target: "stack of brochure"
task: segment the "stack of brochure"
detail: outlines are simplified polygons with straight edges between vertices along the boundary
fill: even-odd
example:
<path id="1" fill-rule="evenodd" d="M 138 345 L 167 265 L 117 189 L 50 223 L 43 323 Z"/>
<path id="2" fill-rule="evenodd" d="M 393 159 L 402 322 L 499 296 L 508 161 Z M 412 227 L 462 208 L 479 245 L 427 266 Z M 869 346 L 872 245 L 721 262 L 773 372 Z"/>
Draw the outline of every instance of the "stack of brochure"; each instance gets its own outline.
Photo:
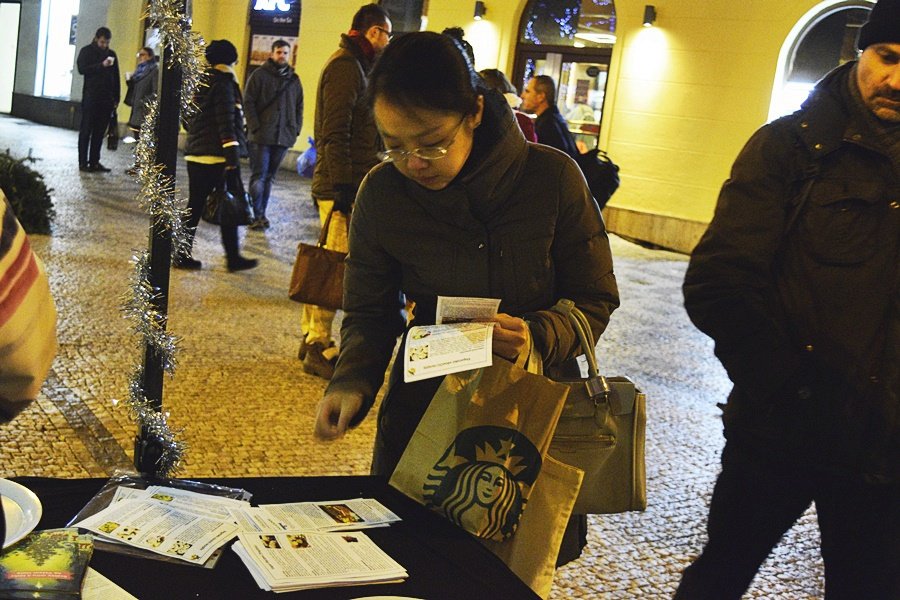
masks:
<path id="1" fill-rule="evenodd" d="M 239 533 L 238 540 L 232 547 L 242 560 L 261 589 L 276 592 L 285 592 L 316 588 L 394 582 L 400 582 L 408 577 L 406 570 L 379 548 L 361 531 L 349 532 L 291 532 Z"/>
<path id="2" fill-rule="evenodd" d="M 260 588 L 277 592 L 295 591 L 304 589 L 401 581 L 407 577 L 407 571 L 373 543 L 370 538 L 358 530 L 363 528 L 384 527 L 401 519 L 374 499 L 353 499 L 347 500 L 264 505 L 232 512 L 239 526 L 238 540 L 232 547 L 245 564 Z"/>
<path id="3" fill-rule="evenodd" d="M 217 549 L 235 537 L 238 528 L 230 511 L 250 507 L 249 502 L 161 486 L 152 486 L 145 489 L 118 487 L 110 506 L 72 525 L 90 530 L 103 539 L 125 544 L 196 564 L 204 564 Z"/>

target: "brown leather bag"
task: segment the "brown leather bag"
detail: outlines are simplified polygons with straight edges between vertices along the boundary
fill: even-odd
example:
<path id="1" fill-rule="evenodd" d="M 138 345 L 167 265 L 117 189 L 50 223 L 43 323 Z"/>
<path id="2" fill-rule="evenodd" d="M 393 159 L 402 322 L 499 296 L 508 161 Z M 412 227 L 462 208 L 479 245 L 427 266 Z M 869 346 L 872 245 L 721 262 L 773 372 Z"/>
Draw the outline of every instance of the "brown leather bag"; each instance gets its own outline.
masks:
<path id="1" fill-rule="evenodd" d="M 293 268 L 289 290 L 289 298 L 295 301 L 334 310 L 342 309 L 344 265 L 346 253 L 327 249 L 325 245 L 333 211 L 331 211 L 326 218 L 316 245 L 300 243 Z"/>

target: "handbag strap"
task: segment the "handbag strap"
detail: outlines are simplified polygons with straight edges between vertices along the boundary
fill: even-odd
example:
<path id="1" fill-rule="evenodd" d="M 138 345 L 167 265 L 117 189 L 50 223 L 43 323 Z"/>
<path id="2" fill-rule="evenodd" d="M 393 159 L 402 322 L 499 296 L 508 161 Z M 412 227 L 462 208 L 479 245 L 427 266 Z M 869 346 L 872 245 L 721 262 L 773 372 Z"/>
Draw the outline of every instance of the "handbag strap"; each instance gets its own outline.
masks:
<path id="1" fill-rule="evenodd" d="M 320 247 L 326 247 L 327 237 L 333 213 L 336 211 L 332 208 L 328 213 L 321 229 L 317 244 Z M 346 222 L 347 229 L 349 235 L 349 219 L 347 219 Z"/>
<path id="2" fill-rule="evenodd" d="M 578 338 L 588 364 L 588 378 L 585 382 L 590 396 L 596 403 L 609 399 L 610 389 L 608 382 L 604 376 L 600 375 L 595 350 L 595 344 L 592 332 L 586 317 L 575 305 L 573 301 L 566 299 L 560 299 L 552 310 L 564 315 L 569 319 Z"/>

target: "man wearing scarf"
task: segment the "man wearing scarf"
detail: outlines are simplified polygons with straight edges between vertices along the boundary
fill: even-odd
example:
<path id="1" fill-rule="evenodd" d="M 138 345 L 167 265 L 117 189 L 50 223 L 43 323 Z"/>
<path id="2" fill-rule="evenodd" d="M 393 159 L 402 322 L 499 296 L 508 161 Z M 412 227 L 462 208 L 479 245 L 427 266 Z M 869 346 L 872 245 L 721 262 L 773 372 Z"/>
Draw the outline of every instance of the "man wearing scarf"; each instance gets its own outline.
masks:
<path id="1" fill-rule="evenodd" d="M 316 100 L 314 135 L 317 157 L 312 183 L 312 196 L 317 205 L 323 226 L 332 211 L 326 245 L 329 249 L 346 252 L 348 219 L 357 190 L 368 171 L 379 162 L 377 155 L 381 144 L 372 113 L 365 98 L 368 74 L 377 56 L 389 44 L 392 28 L 388 13 L 380 5 L 368 4 L 360 8 L 353 18 L 351 30 L 341 36 L 340 48 L 327 60 L 320 77 Z M 301 320 L 302 341 L 298 354 L 305 372 L 329 379 L 333 373 L 338 353 L 331 335 L 334 311 L 311 305 L 303 305 Z"/>
<path id="2" fill-rule="evenodd" d="M 715 351 L 734 384 L 723 413 L 726 443 L 710 506 L 707 544 L 701 556 L 685 571 L 676 599 L 738 600 L 781 537 L 814 502 L 821 536 L 827 599 L 898 600 L 900 592 L 900 296 L 900 0 L 878 0 L 858 37 L 859 58 L 831 70 L 817 85 L 799 111 L 761 127 L 743 149 L 721 191 L 713 220 L 693 253 L 684 284 L 685 305 L 692 321 L 715 341 Z"/>
<path id="3" fill-rule="evenodd" d="M 303 92 L 300 80 L 289 61 L 291 46 L 287 41 L 280 39 L 273 42 L 270 58 L 250 75 L 244 94 L 244 110 L 249 136 L 249 154 L 251 170 L 250 188 L 255 218 L 250 229 L 266 229 L 270 226 L 266 211 L 275 175 L 287 150 L 294 144 L 302 127 L 303 113 Z"/>

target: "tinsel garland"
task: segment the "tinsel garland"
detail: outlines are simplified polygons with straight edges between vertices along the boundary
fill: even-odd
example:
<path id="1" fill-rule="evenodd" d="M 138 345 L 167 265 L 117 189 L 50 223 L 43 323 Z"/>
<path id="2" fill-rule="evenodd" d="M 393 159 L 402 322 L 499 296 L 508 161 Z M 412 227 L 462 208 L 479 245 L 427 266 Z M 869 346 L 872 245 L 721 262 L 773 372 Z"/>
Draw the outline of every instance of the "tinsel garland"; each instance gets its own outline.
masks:
<path id="1" fill-rule="evenodd" d="M 181 207 L 187 203 L 177 196 L 174 179 L 165 174 L 165 166 L 157 162 L 158 149 L 157 124 L 159 117 L 159 102 L 155 99 L 148 104 L 135 152 L 135 169 L 140 188 L 137 199 L 153 220 L 154 226 L 170 233 L 172 258 L 190 249 L 190 238 L 183 221 L 187 211 Z M 184 0 L 150 0 L 147 13 L 151 25 L 158 28 L 163 45 L 170 49 L 174 63 L 181 68 L 180 108 L 182 116 L 189 117 L 196 109 L 193 100 L 196 91 L 203 83 L 205 44 L 202 37 L 191 31 L 189 18 L 182 11 Z M 160 298 L 160 292 L 150 284 L 150 261 L 149 252 L 137 252 L 132 259 L 134 265 L 129 292 L 124 296 L 122 311 L 133 323 L 135 336 L 140 340 L 141 356 L 149 348 L 152 354 L 160 360 L 163 370 L 171 376 L 175 372 L 178 338 L 166 331 L 167 316 L 156 309 L 154 302 Z M 173 431 L 168 422 L 169 413 L 157 411 L 143 393 L 144 367 L 139 363 L 134 369 L 125 403 L 133 420 L 140 426 L 142 436 L 150 436 L 152 443 L 159 444 L 161 455 L 155 466 L 155 474 L 169 478 L 178 470 L 187 449 L 186 444 L 178 439 L 181 430 Z"/>

